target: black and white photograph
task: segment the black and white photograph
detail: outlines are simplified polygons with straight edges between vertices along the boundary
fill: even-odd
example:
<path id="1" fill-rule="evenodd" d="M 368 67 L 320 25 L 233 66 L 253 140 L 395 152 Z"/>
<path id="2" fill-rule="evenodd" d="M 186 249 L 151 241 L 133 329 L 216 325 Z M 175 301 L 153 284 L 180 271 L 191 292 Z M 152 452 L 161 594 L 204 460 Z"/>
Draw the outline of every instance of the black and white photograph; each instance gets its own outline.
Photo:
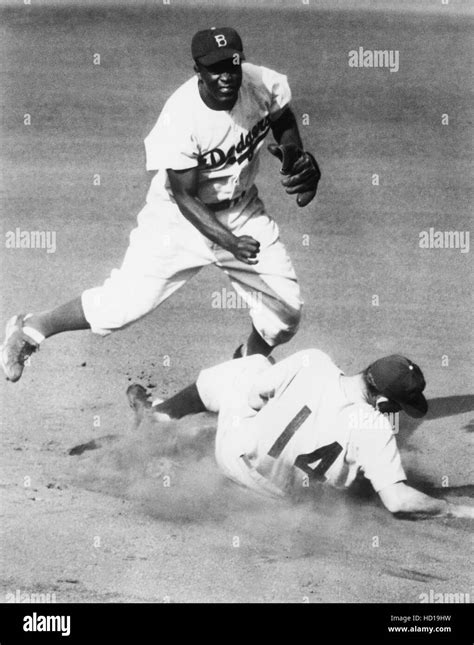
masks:
<path id="1" fill-rule="evenodd" d="M 430 636 L 431 643 L 463 636 L 450 613 L 474 600 L 471 540 L 474 525 L 473 430 L 472 258 L 470 244 L 473 198 L 473 4 L 459 0 L 0 0 L 2 118 L 1 122 L 0 479 L 0 599 L 2 616 L 16 611 L 12 634 L 65 641 L 100 633 L 71 617 L 68 607 L 122 609 L 152 604 L 166 617 L 173 605 L 315 605 L 297 620 L 326 621 L 332 606 L 342 611 L 329 636 L 347 635 L 343 608 L 394 606 L 377 627 L 376 640 Z"/>

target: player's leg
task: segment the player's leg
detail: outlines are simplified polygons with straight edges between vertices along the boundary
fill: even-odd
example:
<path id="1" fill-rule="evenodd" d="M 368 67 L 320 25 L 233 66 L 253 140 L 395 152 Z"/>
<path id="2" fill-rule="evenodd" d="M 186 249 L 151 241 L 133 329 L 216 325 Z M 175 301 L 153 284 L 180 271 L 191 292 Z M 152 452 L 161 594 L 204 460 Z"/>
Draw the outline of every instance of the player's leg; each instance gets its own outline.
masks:
<path id="1" fill-rule="evenodd" d="M 26 361 L 39 347 L 41 342 L 53 335 L 64 331 L 81 330 L 91 328 L 85 317 L 80 296 L 79 297 L 52 310 L 38 314 L 16 315 L 7 322 L 4 344 L 0 348 L 0 363 L 8 380 L 14 382 L 20 379 Z"/>
<path id="2" fill-rule="evenodd" d="M 0 350 L 0 360 L 7 379 L 17 381 L 21 376 L 26 359 L 36 350 L 45 339 L 57 333 L 90 328 L 93 332 L 103 335 L 124 327 L 150 312 L 179 288 L 204 265 L 215 260 L 209 247 L 194 227 L 176 213 L 177 207 L 172 205 L 158 209 L 147 204 L 138 216 L 138 227 L 133 230 L 130 236 L 130 244 L 120 269 L 114 269 L 109 277 L 102 286 L 86 290 L 80 297 L 47 312 L 13 317 L 7 325 L 5 341 Z"/>
<path id="3" fill-rule="evenodd" d="M 160 418 L 165 416 L 169 419 L 179 419 L 190 414 L 195 414 L 206 411 L 219 412 L 222 402 L 232 390 L 234 382 L 245 372 L 247 378 L 258 373 L 272 364 L 260 356 L 235 361 L 231 360 L 201 371 L 196 381 L 181 390 L 176 394 L 163 401 L 159 400 L 151 402 L 145 388 L 138 384 L 132 384 L 127 390 L 127 397 L 132 408 L 139 411 L 146 409 Z"/>
<path id="4" fill-rule="evenodd" d="M 241 344 L 235 351 L 233 355 L 234 359 L 256 354 L 260 354 L 268 357 L 273 349 L 273 347 L 266 342 L 252 324 L 251 332 L 246 342 Z"/>
<path id="5" fill-rule="evenodd" d="M 178 419 L 190 414 L 196 414 L 207 410 L 200 396 L 195 382 L 176 394 L 162 402 L 152 402 L 151 411 L 155 414 L 166 415 L 173 419 Z"/>
<path id="6" fill-rule="evenodd" d="M 246 342 L 236 350 L 234 357 L 256 354 L 269 355 L 275 346 L 289 341 L 297 331 L 300 322 L 302 303 L 298 281 L 290 258 L 283 244 L 279 239 L 279 232 L 277 224 L 266 212 L 255 188 L 249 190 L 249 199 L 244 202 L 240 212 L 227 212 L 227 223 L 235 235 L 249 235 L 261 242 L 257 265 L 247 265 L 239 261 L 231 254 L 223 249 L 216 252 L 218 260 L 217 265 L 228 274 L 240 300 L 248 308 L 253 323 L 251 332 Z"/>
<path id="7" fill-rule="evenodd" d="M 148 410 L 154 415 L 157 420 L 164 420 L 179 419 L 190 414 L 196 414 L 207 410 L 200 396 L 195 382 L 171 397 L 163 401 L 158 400 L 153 402 L 150 401 L 145 389 L 142 385 L 132 384 L 127 390 L 127 396 L 130 405 L 135 411 L 141 420 L 144 410 Z"/>
<path id="8" fill-rule="evenodd" d="M 245 405 L 246 413 L 253 416 L 255 412 L 248 406 L 248 396 L 255 378 L 263 371 L 267 370 L 272 364 L 269 360 L 260 355 L 255 355 L 236 360 L 232 360 L 201 370 L 196 381 L 191 385 L 161 404 L 152 408 L 162 412 L 166 411 L 177 418 L 184 416 L 183 411 L 187 414 L 204 411 L 219 413 L 229 400 L 238 401 Z"/>
<path id="9" fill-rule="evenodd" d="M 112 271 L 110 276 L 102 286 L 87 290 L 82 294 L 82 299 L 85 315 L 94 333 L 105 335 L 129 325 L 153 310 L 182 286 L 205 265 L 213 262 L 214 256 L 204 237 L 181 214 L 176 205 L 163 203 L 160 207 L 145 205 L 138 217 L 139 226 L 130 234 L 130 244 L 121 267 Z"/>
<path id="10" fill-rule="evenodd" d="M 235 357 L 260 353 L 268 357 L 275 346 L 289 341 L 297 331 L 301 317 L 302 303 L 299 285 L 290 259 L 283 244 L 278 240 L 269 246 L 261 248 L 258 264 L 250 268 L 231 257 L 221 258 L 223 269 L 229 276 L 237 295 L 247 305 L 252 322 L 252 331 L 245 344 L 237 349 Z"/>
<path id="11" fill-rule="evenodd" d="M 262 355 L 253 355 L 221 364 L 201 371 L 197 380 L 197 387 L 200 397 L 207 409 L 218 413 L 218 419 L 215 443 L 215 457 L 221 471 L 225 476 L 242 485 L 260 491 L 246 463 L 240 457 L 252 451 L 257 434 L 252 423 L 258 413 L 249 405 L 249 396 L 256 378 L 271 367 L 271 362 Z"/>
<path id="12" fill-rule="evenodd" d="M 82 298 L 79 296 L 72 300 L 56 307 L 51 310 L 35 314 L 31 314 L 25 318 L 23 326 L 26 334 L 30 328 L 38 331 L 44 338 L 48 338 L 56 334 L 68 331 L 83 330 L 90 329 L 90 325 L 86 318 L 82 304 Z"/>
<path id="13" fill-rule="evenodd" d="M 201 371 L 196 381 L 165 401 L 152 404 L 146 391 L 142 386 L 135 384 L 129 387 L 127 391 L 128 400 L 135 413 L 134 429 L 138 428 L 145 417 L 159 422 L 182 418 L 188 415 L 208 411 L 217 413 L 226 406 L 228 401 L 239 402 L 239 413 L 253 416 L 255 412 L 249 408 L 247 389 L 251 386 L 253 377 L 271 365 L 263 356 L 253 356 L 238 360 L 232 360 Z M 175 424 L 169 428 L 175 439 L 177 449 L 181 452 L 189 447 L 194 451 L 207 444 L 215 432 L 206 424 Z"/>
<path id="14" fill-rule="evenodd" d="M 255 377 L 263 370 L 268 369 L 271 365 L 270 361 L 261 355 L 256 355 L 233 361 L 234 365 L 241 363 L 240 373 L 236 374 L 227 392 L 223 391 L 218 398 L 219 404 L 217 427 L 215 442 L 215 458 L 220 470 L 224 475 L 238 484 L 261 494 L 273 497 L 283 497 L 282 491 L 258 472 L 250 460 L 249 456 L 256 454 L 259 436 L 262 429 L 258 419 L 260 413 L 249 406 L 249 395 L 253 385 Z M 211 368 L 206 375 L 206 369 L 201 373 L 197 383 L 201 396 L 204 401 L 209 397 L 214 398 L 220 392 L 215 392 L 217 382 Z"/>

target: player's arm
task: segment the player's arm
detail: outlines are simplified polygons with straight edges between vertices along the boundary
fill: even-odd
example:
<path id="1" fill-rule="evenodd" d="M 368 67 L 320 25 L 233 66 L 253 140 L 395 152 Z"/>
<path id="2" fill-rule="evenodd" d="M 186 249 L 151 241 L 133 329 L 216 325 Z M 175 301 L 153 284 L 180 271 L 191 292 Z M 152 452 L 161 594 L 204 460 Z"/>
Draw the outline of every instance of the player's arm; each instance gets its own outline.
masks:
<path id="1" fill-rule="evenodd" d="M 417 490 L 406 483 L 406 475 L 401 463 L 401 459 L 394 434 L 388 420 L 373 409 L 371 415 L 366 416 L 366 424 L 355 424 L 360 427 L 354 427 L 353 417 L 351 427 L 351 436 L 357 458 L 365 475 L 369 480 L 385 506 L 391 513 L 401 516 L 407 516 L 413 519 L 419 519 L 429 517 L 467 517 L 474 518 L 474 508 L 453 504 L 444 499 L 434 498 Z M 368 414 L 364 408 L 364 415 Z"/>
<path id="2" fill-rule="evenodd" d="M 167 169 L 170 185 L 177 204 L 183 216 L 195 226 L 202 235 L 230 252 L 240 261 L 252 265 L 258 262 L 256 258 L 259 251 L 259 242 L 250 236 L 235 236 L 219 222 L 215 215 L 198 197 L 198 169 L 195 167 L 190 169 L 180 170 Z"/>
<path id="3" fill-rule="evenodd" d="M 454 504 L 444 499 L 437 499 L 423 493 L 415 489 L 404 482 L 397 482 L 386 487 L 379 491 L 379 495 L 384 505 L 390 512 L 401 516 L 406 515 L 414 518 L 430 516 L 433 517 L 448 517 L 469 518 L 474 519 L 474 507 Z"/>
<path id="4" fill-rule="evenodd" d="M 280 173 L 284 175 L 281 181 L 287 193 L 297 195 L 297 204 L 304 207 L 314 198 L 321 175 L 318 164 L 313 155 L 304 149 L 295 116 L 290 107 L 286 106 L 270 126 L 274 137 L 278 145 L 272 144 L 268 146 L 269 151 L 279 159 L 281 163 Z"/>
<path id="5" fill-rule="evenodd" d="M 275 120 L 271 121 L 270 125 L 275 141 L 279 144 L 295 144 L 298 148 L 303 149 L 303 143 L 301 139 L 295 115 L 291 108 L 287 106 Z"/>

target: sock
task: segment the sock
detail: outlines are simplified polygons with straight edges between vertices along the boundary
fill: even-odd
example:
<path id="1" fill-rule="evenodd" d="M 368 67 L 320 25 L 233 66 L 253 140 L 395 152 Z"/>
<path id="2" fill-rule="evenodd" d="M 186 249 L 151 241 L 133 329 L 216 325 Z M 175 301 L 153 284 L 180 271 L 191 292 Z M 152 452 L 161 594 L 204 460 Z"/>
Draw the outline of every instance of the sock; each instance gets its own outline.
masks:
<path id="1" fill-rule="evenodd" d="M 28 314 L 24 320 L 26 321 L 31 320 L 29 325 L 27 321 L 24 326 L 27 327 L 32 338 L 39 338 L 38 333 L 43 337 L 42 340 L 56 334 L 68 331 L 90 329 L 90 325 L 86 319 L 83 309 L 81 297 L 79 296 L 72 300 L 50 310 L 34 314 Z"/>
<path id="2" fill-rule="evenodd" d="M 41 332 L 36 329 L 32 327 L 24 324 L 22 329 L 24 334 L 34 341 L 34 343 L 38 345 L 45 340 L 45 336 Z M 33 314 L 29 314 L 24 317 L 25 322 L 30 318 L 31 318 Z"/>

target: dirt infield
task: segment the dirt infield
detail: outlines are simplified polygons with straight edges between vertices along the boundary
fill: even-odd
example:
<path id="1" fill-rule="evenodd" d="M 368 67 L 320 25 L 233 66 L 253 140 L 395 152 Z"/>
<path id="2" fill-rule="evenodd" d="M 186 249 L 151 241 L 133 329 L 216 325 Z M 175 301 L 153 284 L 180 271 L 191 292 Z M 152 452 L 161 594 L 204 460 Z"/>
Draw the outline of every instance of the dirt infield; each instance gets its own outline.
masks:
<path id="1" fill-rule="evenodd" d="M 296 267 L 305 300 L 304 324 L 293 341 L 275 352 L 277 358 L 310 346 L 327 351 L 348 374 L 383 355 L 398 352 L 408 355 L 425 371 L 430 412 L 423 422 L 401 418 L 399 439 L 405 465 L 417 484 L 467 502 L 472 498 L 470 437 L 474 405 L 469 304 L 472 285 L 472 254 L 460 248 L 420 248 L 420 232 L 468 232 L 472 199 L 472 81 L 468 76 L 471 18 L 445 14 L 287 9 L 286 10 L 169 6 L 42 7 L 26 6 L 2 8 L 3 174 L 1 237 L 17 230 L 55 233 L 55 248 L 2 248 L 1 322 L 14 313 L 47 309 L 102 281 L 121 260 L 148 186 L 143 143 L 168 95 L 191 74 L 190 39 L 195 30 L 215 23 L 232 25 L 242 33 L 247 59 L 288 74 L 304 142 L 321 164 L 323 177 L 316 202 L 301 212 L 279 186 L 275 160 L 264 153 L 258 186 L 269 212 L 275 216 Z M 18 384 L 1 382 L 1 505 L 4 516 L 0 593 L 55 593 L 57 602 L 251 602 L 419 602 L 421 593 L 470 593 L 468 522 L 461 520 L 402 521 L 394 519 L 364 490 L 346 495 L 324 491 L 316 502 L 295 507 L 262 500 L 223 481 L 210 454 L 189 454 L 173 466 L 177 484 L 165 490 L 158 482 L 163 465 L 159 439 L 164 430 L 148 427 L 135 432 L 124 392 L 131 381 L 140 382 L 160 396 L 172 394 L 195 378 L 199 369 L 228 358 L 248 333 L 247 310 L 212 307 L 214 293 L 230 286 L 218 270 L 207 268 L 149 317 L 104 340 L 84 332 L 54 337 L 44 345 Z M 348 52 L 360 48 L 400 51 L 400 70 L 349 67 Z M 78 457 L 67 454 L 73 445 L 107 436 L 101 448 Z M 182 422 L 213 427 L 214 418 L 204 415 Z"/>

